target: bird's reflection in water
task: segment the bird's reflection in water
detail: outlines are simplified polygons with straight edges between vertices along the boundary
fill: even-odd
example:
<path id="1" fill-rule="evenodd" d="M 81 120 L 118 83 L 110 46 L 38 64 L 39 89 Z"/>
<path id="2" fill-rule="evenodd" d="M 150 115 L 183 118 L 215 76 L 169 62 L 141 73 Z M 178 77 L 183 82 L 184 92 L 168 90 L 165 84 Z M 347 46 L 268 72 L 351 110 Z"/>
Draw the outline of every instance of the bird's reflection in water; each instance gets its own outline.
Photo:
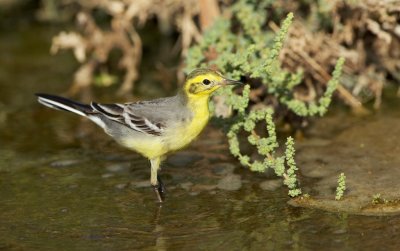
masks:
<path id="1" fill-rule="evenodd" d="M 155 207 L 154 213 L 154 217 L 153 222 L 154 228 L 153 233 L 156 239 L 155 240 L 155 250 L 160 251 L 168 250 L 167 249 L 167 238 L 168 237 L 164 236 L 164 225 L 163 227 L 160 223 L 161 213 L 163 205 L 160 202 L 159 205 Z"/>

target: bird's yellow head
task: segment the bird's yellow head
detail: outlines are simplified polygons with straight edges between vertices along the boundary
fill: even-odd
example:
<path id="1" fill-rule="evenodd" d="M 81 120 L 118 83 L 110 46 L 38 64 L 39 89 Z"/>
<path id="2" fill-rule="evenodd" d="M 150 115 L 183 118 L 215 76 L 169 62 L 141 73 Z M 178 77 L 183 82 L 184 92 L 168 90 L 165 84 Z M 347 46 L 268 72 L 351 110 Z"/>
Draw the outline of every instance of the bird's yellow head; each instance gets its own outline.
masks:
<path id="1" fill-rule="evenodd" d="M 188 75 L 184 87 L 184 91 L 188 97 L 193 97 L 191 98 L 200 97 L 207 97 L 211 95 L 215 91 L 221 87 L 228 85 L 240 84 L 241 82 L 228 79 L 222 76 L 222 74 L 216 71 L 209 69 L 205 69 L 201 68 L 193 71 Z"/>

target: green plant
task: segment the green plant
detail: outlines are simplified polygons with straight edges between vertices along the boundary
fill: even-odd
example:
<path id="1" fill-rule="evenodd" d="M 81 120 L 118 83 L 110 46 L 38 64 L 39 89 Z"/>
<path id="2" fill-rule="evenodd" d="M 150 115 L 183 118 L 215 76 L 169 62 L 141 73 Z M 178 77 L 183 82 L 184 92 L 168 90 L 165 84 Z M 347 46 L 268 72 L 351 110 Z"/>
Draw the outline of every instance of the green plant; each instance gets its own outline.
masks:
<path id="1" fill-rule="evenodd" d="M 378 193 L 373 195 L 373 198 L 371 202 L 374 205 L 381 204 L 398 203 L 398 200 L 390 200 L 383 198 L 382 197 L 380 193 Z"/>
<path id="2" fill-rule="evenodd" d="M 337 184 L 338 183 L 336 190 L 336 193 L 335 200 L 339 200 L 342 199 L 344 193 L 346 189 L 346 175 L 345 177 L 344 173 L 341 173 L 338 178 Z"/>
<path id="3" fill-rule="evenodd" d="M 373 199 L 372 199 L 371 203 L 375 205 L 376 204 L 384 203 L 383 202 L 383 198 L 382 200 L 381 195 L 382 194 L 378 193 L 373 195 Z"/>
<path id="4" fill-rule="evenodd" d="M 289 190 L 289 195 L 293 197 L 301 194 L 301 190 L 297 186 L 296 172 L 297 168 L 294 159 L 294 139 L 289 136 L 286 142 L 286 148 L 285 155 L 277 157 L 275 155 L 275 150 L 279 145 L 276 138 L 275 125 L 272 119 L 273 112 L 271 108 L 263 110 L 253 111 L 248 114 L 242 114 L 243 118 L 239 120 L 231 126 L 227 135 L 229 140 L 230 150 L 233 155 L 238 158 L 241 164 L 248 167 L 253 171 L 263 172 L 268 168 L 273 168 L 277 176 L 280 176 L 284 178 L 284 184 L 288 186 Z M 256 160 L 251 160 L 249 156 L 241 153 L 239 143 L 238 134 L 241 129 L 250 133 L 247 139 L 250 144 L 256 147 L 258 154 L 265 157 L 262 161 Z M 255 130 L 255 127 L 258 122 L 265 119 L 266 129 L 268 133 L 267 137 L 260 137 Z M 288 168 L 287 170 L 285 167 L 285 161 Z"/>
<path id="5" fill-rule="evenodd" d="M 230 77 L 236 79 L 245 76 L 247 84 L 243 90 L 242 95 L 238 95 L 231 89 L 225 88 L 216 94 L 224 97 L 225 104 L 234 111 L 230 127 L 227 134 L 229 141 L 231 153 L 239 160 L 241 164 L 248 167 L 254 171 L 264 172 L 267 168 L 271 168 L 275 171 L 276 175 L 284 178 L 284 184 L 288 186 L 290 196 L 296 196 L 302 194 L 297 184 L 294 143 L 293 138 L 289 137 L 286 142 L 286 150 L 284 155 L 279 156 L 275 153 L 279 146 L 273 121 L 274 115 L 274 103 L 299 116 L 305 116 L 322 115 L 326 112 L 331 100 L 332 95 L 337 86 L 344 62 L 342 58 L 338 60 L 332 78 L 328 83 L 325 92 L 319 99 L 306 102 L 296 98 L 295 90 L 302 82 L 303 74 L 301 70 L 293 73 L 283 70 L 277 58 L 283 46 L 286 35 L 293 18 L 293 14 L 289 13 L 283 22 L 278 33 L 274 36 L 264 29 L 266 20 L 264 12 L 260 11 L 265 5 L 251 1 L 240 0 L 231 7 L 234 18 L 218 20 L 204 35 L 203 40 L 197 45 L 190 48 L 187 60 L 187 71 L 200 67 L 216 67 Z M 258 154 L 262 157 L 261 160 L 252 160 L 249 155 L 242 153 L 239 143 L 239 134 L 243 131 L 249 134 L 247 141 L 256 148 Z M 249 99 L 251 92 L 250 86 L 260 88 L 265 92 L 265 99 L 258 102 L 258 108 L 249 107 Z M 260 133 L 255 126 L 266 123 L 266 130 Z"/>

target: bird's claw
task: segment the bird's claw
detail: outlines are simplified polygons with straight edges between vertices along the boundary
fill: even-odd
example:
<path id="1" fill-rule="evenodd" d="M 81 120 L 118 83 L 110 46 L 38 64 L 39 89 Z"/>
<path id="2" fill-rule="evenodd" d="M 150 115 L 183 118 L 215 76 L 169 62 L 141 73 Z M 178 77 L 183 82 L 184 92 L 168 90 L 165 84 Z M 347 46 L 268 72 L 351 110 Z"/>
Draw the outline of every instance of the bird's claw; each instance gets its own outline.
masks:
<path id="1" fill-rule="evenodd" d="M 163 183 L 159 177 L 157 175 L 157 184 L 153 186 L 154 191 L 155 191 L 158 200 L 161 204 L 164 201 L 165 197 L 165 191 L 166 191 Z"/>

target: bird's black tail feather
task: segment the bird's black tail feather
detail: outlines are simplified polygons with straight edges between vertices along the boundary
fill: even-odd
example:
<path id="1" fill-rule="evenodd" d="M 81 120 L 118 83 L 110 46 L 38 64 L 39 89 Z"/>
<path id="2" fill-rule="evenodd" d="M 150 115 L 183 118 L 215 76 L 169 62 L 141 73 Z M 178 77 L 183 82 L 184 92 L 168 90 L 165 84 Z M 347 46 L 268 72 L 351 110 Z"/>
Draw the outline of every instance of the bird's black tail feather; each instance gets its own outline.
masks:
<path id="1" fill-rule="evenodd" d="M 75 113 L 82 116 L 87 116 L 87 114 L 93 112 L 93 110 L 91 106 L 86 104 L 84 104 L 61 97 L 48 94 L 36 93 L 36 95 L 38 98 L 38 102 L 46 106 L 54 109 L 67 111 Z"/>

